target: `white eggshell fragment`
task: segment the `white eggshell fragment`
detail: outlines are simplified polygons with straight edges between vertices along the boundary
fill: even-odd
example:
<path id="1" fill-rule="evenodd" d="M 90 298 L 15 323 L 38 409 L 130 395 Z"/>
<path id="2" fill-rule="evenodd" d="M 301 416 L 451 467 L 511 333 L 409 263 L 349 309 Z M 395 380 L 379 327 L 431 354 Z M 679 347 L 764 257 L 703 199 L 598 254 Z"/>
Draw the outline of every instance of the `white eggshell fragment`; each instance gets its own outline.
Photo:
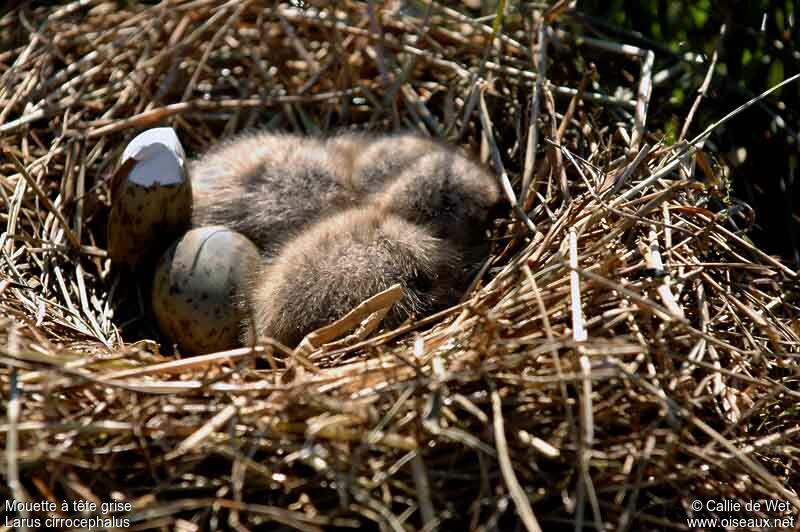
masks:
<path id="1" fill-rule="evenodd" d="M 185 153 L 173 129 L 165 127 L 147 130 L 136 137 L 126 147 L 121 160 L 121 165 L 113 179 L 112 186 L 112 205 L 108 221 L 108 252 L 112 261 L 126 265 L 132 269 L 143 266 L 151 265 L 169 243 L 190 226 L 192 208 L 192 195 L 191 184 L 185 169 Z"/>
<path id="2" fill-rule="evenodd" d="M 258 249 L 251 241 L 239 233 L 222 226 L 209 226 L 191 230 L 169 247 L 159 261 L 154 276 L 152 291 L 152 306 L 160 330 L 170 342 L 177 345 L 183 355 L 201 354 L 233 348 L 240 344 L 241 326 L 249 312 L 246 294 L 249 276 L 256 272 L 260 259 Z"/>

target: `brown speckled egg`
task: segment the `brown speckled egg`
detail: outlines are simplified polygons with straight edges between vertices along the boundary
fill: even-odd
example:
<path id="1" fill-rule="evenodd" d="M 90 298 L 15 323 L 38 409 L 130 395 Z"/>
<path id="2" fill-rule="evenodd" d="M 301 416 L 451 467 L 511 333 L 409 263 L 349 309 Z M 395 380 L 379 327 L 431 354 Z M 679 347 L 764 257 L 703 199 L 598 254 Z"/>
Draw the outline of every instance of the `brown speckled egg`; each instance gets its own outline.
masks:
<path id="1" fill-rule="evenodd" d="M 152 292 L 152 306 L 160 330 L 171 343 L 176 344 L 183 355 L 203 354 L 237 347 L 241 336 L 241 324 L 249 311 L 246 295 L 248 276 L 257 270 L 260 259 L 258 250 L 252 242 L 241 234 L 222 226 L 209 226 L 192 229 L 169 247 L 159 261 L 155 271 Z"/>
<path id="2" fill-rule="evenodd" d="M 185 170 L 185 155 L 175 132 L 172 128 L 153 128 L 141 133 L 128 144 L 121 159 L 121 165 L 112 179 L 112 205 L 108 221 L 108 253 L 113 262 L 125 265 L 132 269 L 151 266 L 169 243 L 189 227 L 192 211 L 192 187 Z"/>

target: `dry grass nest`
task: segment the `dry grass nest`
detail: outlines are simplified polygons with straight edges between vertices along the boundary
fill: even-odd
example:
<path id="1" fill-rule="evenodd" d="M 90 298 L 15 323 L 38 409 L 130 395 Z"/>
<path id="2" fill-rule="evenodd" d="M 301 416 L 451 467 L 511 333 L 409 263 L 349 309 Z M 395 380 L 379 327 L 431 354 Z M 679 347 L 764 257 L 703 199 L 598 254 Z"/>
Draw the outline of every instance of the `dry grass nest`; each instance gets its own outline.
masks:
<path id="1" fill-rule="evenodd" d="M 383 529 L 686 529 L 688 517 L 779 518 L 797 516 L 800 471 L 797 274 L 747 241 L 702 135 L 667 145 L 648 116 L 653 85 L 690 66 L 678 62 L 657 75 L 652 51 L 601 39 L 578 16 L 534 3 L 515 5 L 500 18 L 423 2 L 289 4 L 173 0 L 155 6 L 82 0 L 50 8 L 17 9 L 0 18 L 0 317 L 3 495 L 6 500 L 130 502 L 129 529 L 287 528 L 372 527 Z M 344 129 L 417 129 L 462 145 L 491 164 L 514 206 L 496 230 L 493 255 L 461 304 L 438 315 L 363 337 L 350 322 L 318 344 L 293 352 L 273 343 L 190 359 L 161 354 L 135 280 L 111 267 L 104 251 L 109 175 L 126 143 L 143 128 L 159 125 L 175 126 L 190 155 L 243 128 L 270 128 L 318 134 Z M 787 502 L 785 510 L 700 510 L 691 503 L 713 499 L 741 503 L 762 499 Z M 56 517 L 99 516 L 59 508 Z"/>

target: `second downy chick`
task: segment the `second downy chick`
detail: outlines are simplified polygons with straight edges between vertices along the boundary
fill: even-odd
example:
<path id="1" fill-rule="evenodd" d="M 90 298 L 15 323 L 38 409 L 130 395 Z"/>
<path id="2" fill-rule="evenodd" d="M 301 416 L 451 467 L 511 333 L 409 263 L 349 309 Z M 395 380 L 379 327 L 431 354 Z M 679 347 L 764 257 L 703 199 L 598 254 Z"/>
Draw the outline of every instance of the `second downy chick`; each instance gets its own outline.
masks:
<path id="1" fill-rule="evenodd" d="M 388 213 L 397 215 L 410 222 L 427 227 L 437 237 L 446 239 L 464 250 L 474 248 L 485 256 L 488 251 L 487 229 L 506 205 L 496 178 L 479 165 L 452 148 L 439 146 L 405 167 L 374 200 L 377 207 Z"/>
<path id="2" fill-rule="evenodd" d="M 366 299 L 398 282 L 406 294 L 391 310 L 384 321 L 384 326 L 397 326 L 410 316 L 422 316 L 457 302 L 464 281 L 459 251 L 447 241 L 436 237 L 424 227 L 412 224 L 395 215 L 389 215 L 376 208 L 355 208 L 321 221 L 287 244 L 273 261 L 266 262 L 254 276 L 252 294 L 254 327 L 257 337 L 272 337 L 289 346 L 296 346 L 305 335 L 341 317 Z"/>

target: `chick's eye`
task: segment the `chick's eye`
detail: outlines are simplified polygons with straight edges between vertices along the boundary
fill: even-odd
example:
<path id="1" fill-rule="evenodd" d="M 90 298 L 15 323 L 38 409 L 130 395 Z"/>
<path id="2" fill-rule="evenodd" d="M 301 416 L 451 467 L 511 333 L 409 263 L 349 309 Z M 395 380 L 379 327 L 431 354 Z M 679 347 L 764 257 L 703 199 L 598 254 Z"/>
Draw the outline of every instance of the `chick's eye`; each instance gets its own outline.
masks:
<path id="1" fill-rule="evenodd" d="M 456 200 L 449 195 L 444 195 L 441 200 L 440 209 L 443 214 L 452 214 L 456 209 Z"/>

